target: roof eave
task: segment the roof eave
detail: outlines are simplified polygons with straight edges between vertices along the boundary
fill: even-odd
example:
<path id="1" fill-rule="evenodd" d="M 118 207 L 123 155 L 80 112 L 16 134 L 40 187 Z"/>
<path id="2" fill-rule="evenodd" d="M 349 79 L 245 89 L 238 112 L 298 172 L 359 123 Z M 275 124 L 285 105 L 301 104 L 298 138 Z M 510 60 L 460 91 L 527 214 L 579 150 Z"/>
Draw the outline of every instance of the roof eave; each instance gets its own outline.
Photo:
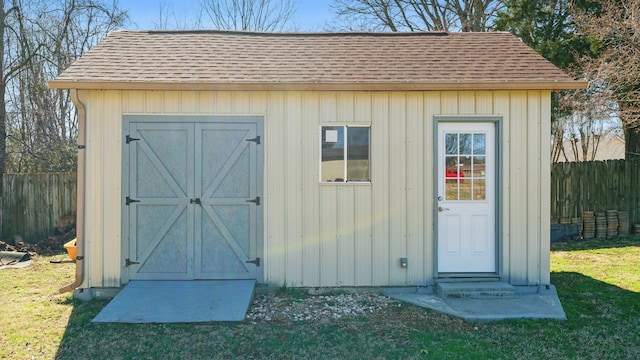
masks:
<path id="1" fill-rule="evenodd" d="M 259 83 L 239 82 L 161 82 L 155 81 L 151 82 L 139 81 L 85 81 L 51 80 L 47 83 L 51 89 L 112 90 L 147 90 L 192 91 L 325 91 L 447 91 L 470 90 L 558 90 L 583 89 L 587 87 L 588 82 L 571 80 L 555 81 L 544 80 L 540 81 L 486 81 L 478 82 L 456 81 L 426 82 L 362 82 L 346 83 L 302 82 L 263 82 Z"/>

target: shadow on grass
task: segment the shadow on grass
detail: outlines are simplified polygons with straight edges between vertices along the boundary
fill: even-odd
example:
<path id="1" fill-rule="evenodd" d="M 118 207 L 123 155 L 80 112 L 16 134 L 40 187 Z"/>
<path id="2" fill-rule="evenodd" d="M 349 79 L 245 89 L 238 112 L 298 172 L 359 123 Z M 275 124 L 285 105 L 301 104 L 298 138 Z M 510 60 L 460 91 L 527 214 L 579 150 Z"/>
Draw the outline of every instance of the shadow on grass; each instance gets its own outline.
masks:
<path id="1" fill-rule="evenodd" d="M 640 246 L 640 236 L 635 235 L 625 238 L 600 239 L 580 240 L 571 240 L 551 243 L 551 251 L 565 251 L 588 250 L 611 248 L 619 248 L 631 246 Z"/>
<path id="2" fill-rule="evenodd" d="M 136 358 L 171 359 L 256 358 L 309 358 L 313 359 L 336 358 L 423 358 L 427 353 L 429 358 L 478 359 L 529 359 L 533 358 L 558 359 L 640 359 L 640 294 L 573 272 L 552 272 L 551 279 L 557 290 L 568 318 L 566 321 L 544 320 L 512 320 L 499 322 L 472 324 L 447 316 L 405 304 L 374 315 L 349 319 L 314 322 L 257 322 L 190 324 L 92 324 L 91 321 L 108 302 L 97 300 L 87 302 L 73 301 L 74 308 L 56 357 L 60 359 L 132 359 Z"/>

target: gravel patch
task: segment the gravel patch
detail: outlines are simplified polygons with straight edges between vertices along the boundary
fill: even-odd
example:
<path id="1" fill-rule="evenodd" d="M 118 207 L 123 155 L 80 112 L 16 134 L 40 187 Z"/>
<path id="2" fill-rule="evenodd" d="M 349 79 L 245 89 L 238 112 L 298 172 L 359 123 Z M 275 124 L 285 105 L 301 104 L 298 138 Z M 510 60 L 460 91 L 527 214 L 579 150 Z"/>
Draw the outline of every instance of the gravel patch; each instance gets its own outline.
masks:
<path id="1" fill-rule="evenodd" d="M 388 297 L 376 294 L 356 293 L 352 294 L 324 295 L 307 295 L 300 297 L 271 294 L 257 294 L 246 316 L 247 320 L 255 322 L 260 321 L 312 321 L 349 318 L 373 314 L 380 311 L 398 302 Z"/>

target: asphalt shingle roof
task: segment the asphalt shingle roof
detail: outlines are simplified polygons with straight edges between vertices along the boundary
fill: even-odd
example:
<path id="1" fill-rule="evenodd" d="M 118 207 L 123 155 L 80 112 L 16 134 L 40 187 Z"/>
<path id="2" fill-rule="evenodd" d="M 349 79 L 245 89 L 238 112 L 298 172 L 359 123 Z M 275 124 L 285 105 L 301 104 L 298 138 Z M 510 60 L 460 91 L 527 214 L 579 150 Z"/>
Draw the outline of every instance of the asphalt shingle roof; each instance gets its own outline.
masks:
<path id="1" fill-rule="evenodd" d="M 208 31 L 118 31 L 111 34 L 74 63 L 49 85 L 55 88 L 124 88 L 157 89 L 169 86 L 175 89 L 366 89 L 378 90 L 399 89 L 429 90 L 434 89 L 456 89 L 462 84 L 471 89 L 555 89 L 584 87 L 583 82 L 576 82 L 513 35 L 501 32 L 483 33 L 453 33 L 431 32 L 395 33 L 267 33 Z"/>

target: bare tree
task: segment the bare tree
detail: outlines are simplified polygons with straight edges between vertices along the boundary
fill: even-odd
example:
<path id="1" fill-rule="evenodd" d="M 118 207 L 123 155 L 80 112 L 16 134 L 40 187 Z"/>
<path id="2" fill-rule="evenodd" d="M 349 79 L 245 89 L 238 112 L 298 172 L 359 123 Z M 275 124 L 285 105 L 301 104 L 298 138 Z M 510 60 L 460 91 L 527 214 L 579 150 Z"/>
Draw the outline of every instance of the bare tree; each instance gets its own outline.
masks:
<path id="1" fill-rule="evenodd" d="M 599 46 L 597 56 L 581 58 L 580 65 L 583 76 L 598 86 L 601 96 L 606 98 L 621 121 L 625 137 L 626 157 L 640 157 L 640 0 L 612 1 L 598 0 L 600 7 L 594 11 L 581 11 L 574 8 L 573 16 L 579 32 L 596 39 Z"/>
<path id="2" fill-rule="evenodd" d="M 202 10 L 194 17 L 189 16 L 191 15 L 176 12 L 171 3 L 166 0 L 158 0 L 158 13 L 157 17 L 153 22 L 153 26 L 155 30 L 170 30 L 168 29 L 177 30 L 198 29 L 202 27 L 201 19 L 202 17 Z"/>
<path id="3" fill-rule="evenodd" d="M 77 119 L 67 91 L 49 91 L 45 81 L 56 76 L 110 31 L 120 26 L 126 20 L 126 13 L 118 10 L 117 1 L 105 0 L 59 0 L 51 2 L 32 0 L 0 0 L 2 47 L 2 77 L 0 102 L 0 159 L 2 172 L 66 171 L 75 169 Z"/>
<path id="4" fill-rule="evenodd" d="M 264 31 L 270 32 L 277 31 L 282 31 L 292 24 L 292 19 L 297 10 L 294 1 L 290 0 L 201 0 L 201 4 L 203 11 L 215 28 L 223 30 Z"/>
<path id="5" fill-rule="evenodd" d="M 568 115 L 560 117 L 555 121 L 555 125 L 561 127 L 558 132 L 556 142 L 557 151 L 551 151 L 556 157 L 551 160 L 557 162 L 561 157 L 566 161 L 570 159 L 576 161 L 593 161 L 596 157 L 602 141 L 612 138 L 615 133 L 619 128 L 615 122 L 610 101 L 596 84 L 592 83 L 590 88 L 564 92 L 559 100 L 560 112 Z"/>
<path id="6" fill-rule="evenodd" d="M 491 29 L 497 13 L 503 7 L 502 0 L 334 0 L 332 6 L 338 17 L 338 26 L 349 30 L 402 31 L 448 31 L 479 32 Z"/>

